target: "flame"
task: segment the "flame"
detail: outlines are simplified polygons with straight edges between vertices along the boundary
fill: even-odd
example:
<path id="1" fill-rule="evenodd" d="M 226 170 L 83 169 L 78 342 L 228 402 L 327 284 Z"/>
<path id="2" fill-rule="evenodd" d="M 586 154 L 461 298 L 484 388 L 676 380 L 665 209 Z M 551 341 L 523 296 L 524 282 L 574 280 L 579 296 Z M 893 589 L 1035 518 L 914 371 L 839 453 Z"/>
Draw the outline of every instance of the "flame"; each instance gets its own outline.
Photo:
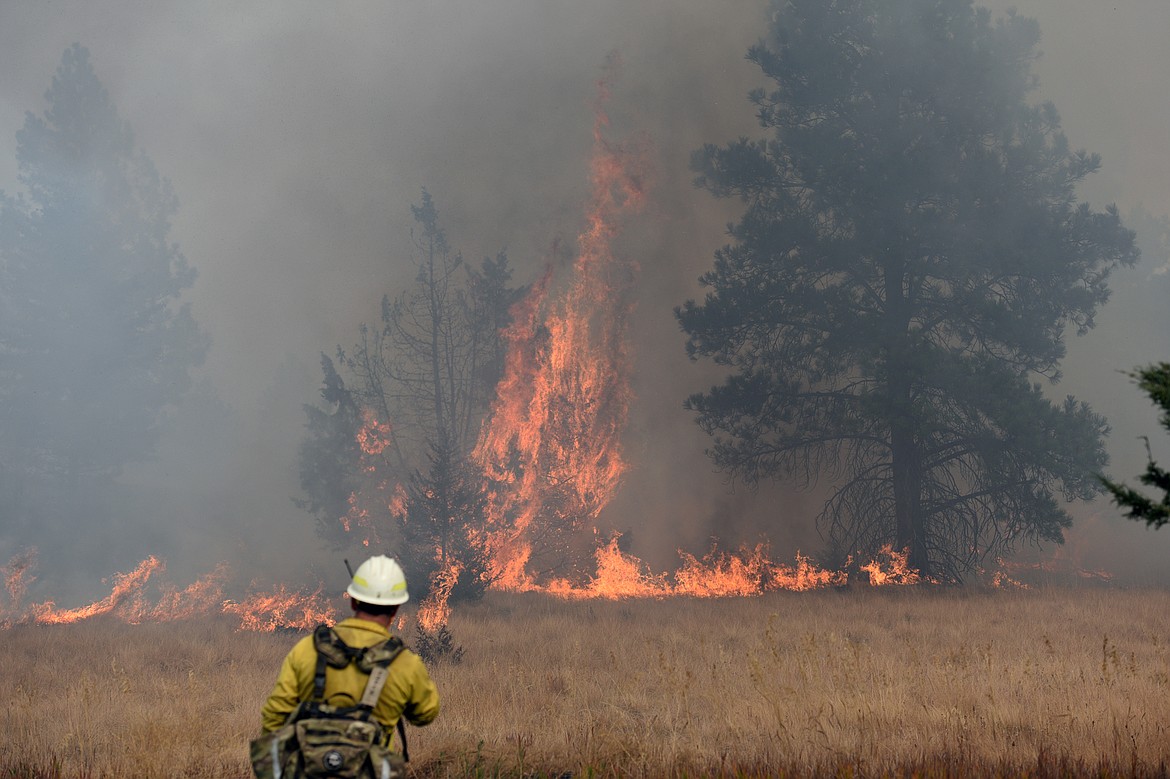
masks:
<path id="1" fill-rule="evenodd" d="M 236 615 L 240 621 L 239 629 L 264 632 L 271 632 L 281 629 L 311 630 L 319 624 L 332 624 L 337 621 L 337 611 L 323 598 L 321 585 L 310 594 L 288 590 L 284 585 L 278 585 L 273 591 L 251 595 L 242 602 L 227 601 L 222 606 L 223 613 Z"/>
<path id="2" fill-rule="evenodd" d="M 619 63 L 612 58 L 598 84 L 589 175 L 590 194 L 570 276 L 563 288 L 555 287 L 551 266 L 511 310 L 511 324 L 500 334 L 507 347 L 502 379 L 471 456 L 486 476 L 487 523 L 471 540 L 486 554 L 492 589 L 515 592 L 540 591 L 567 598 L 690 597 L 748 596 L 775 589 L 804 590 L 845 584 L 848 574 L 819 568 L 798 552 L 794 564 L 774 562 L 765 543 L 728 553 L 713 547 L 702 559 L 680 551 L 681 564 L 673 574 L 652 572 L 642 560 L 619 549 L 617 536 L 591 545 L 596 572 L 583 583 L 554 575 L 559 568 L 573 568 L 582 538 L 598 532 L 595 522 L 616 493 L 628 468 L 622 445 L 632 394 L 629 382 L 632 360 L 628 336 L 635 265 L 613 250 L 625 217 L 643 208 L 649 159 L 640 141 L 617 143 L 606 137 L 610 122 L 605 109 Z M 419 624 L 429 631 L 443 626 L 449 613 L 447 601 L 459 571 L 444 563 L 432 581 L 432 597 L 419 612 Z M 916 583 L 918 573 L 907 568 L 905 555 L 887 549 L 863 568 L 871 585 Z M 379 455 L 390 440 L 390 428 L 365 411 L 359 441 L 364 454 Z M 369 513 L 359 508 L 355 495 L 345 526 L 373 529 Z M 393 514 L 402 515 L 406 498 L 399 489 L 386 505 Z"/>
<path id="3" fill-rule="evenodd" d="M 688 554 L 683 554 L 683 567 L 674 575 L 681 590 L 699 597 L 742 596 L 756 594 L 764 591 L 763 581 L 768 563 L 762 544 L 754 550 L 745 550 L 740 556 L 713 549 L 700 561 Z"/>
<path id="4" fill-rule="evenodd" d="M 920 583 L 921 579 L 919 572 L 915 569 L 909 567 L 907 561 L 909 554 L 909 550 L 895 551 L 890 544 L 885 544 L 879 552 L 879 557 L 887 558 L 886 567 L 876 558 L 865 565 L 860 566 L 860 570 L 868 574 L 870 583 L 875 586 L 892 585 L 908 585 Z"/>
<path id="5" fill-rule="evenodd" d="M 775 562 L 770 558 L 770 551 L 767 543 L 759 543 L 753 548 L 743 547 L 735 554 L 720 551 L 714 547 L 700 560 L 680 551 L 685 565 L 675 574 L 677 592 L 704 597 L 748 596 L 776 590 L 804 591 L 832 586 L 841 586 L 847 583 L 847 573 L 819 568 L 797 550 L 794 565 Z"/>
<path id="6" fill-rule="evenodd" d="M 359 505 L 359 495 L 352 491 L 347 500 L 348 506 L 347 514 L 339 519 L 346 533 L 354 532 L 358 527 L 364 531 L 361 540 L 362 545 L 368 547 L 373 543 L 379 546 L 380 540 L 375 521 L 371 516 L 369 509 Z"/>
<path id="7" fill-rule="evenodd" d="M 395 445 L 393 427 L 389 421 L 382 421 L 372 409 L 363 406 L 361 413 L 362 424 L 354 435 L 361 454 L 358 469 L 367 476 L 368 484 L 358 491 L 351 492 L 347 500 L 348 506 L 346 515 L 337 518 L 346 533 L 360 532 L 360 543 L 366 547 L 385 545 L 377 524 L 387 511 L 394 517 L 405 513 L 406 493 L 402 484 L 380 476 L 387 471 L 384 455 L 389 448 Z"/>
<path id="8" fill-rule="evenodd" d="M 0 628 L 8 628 L 20 623 L 47 624 L 67 624 L 102 616 L 107 616 L 131 624 L 147 622 L 169 622 L 230 613 L 238 619 L 240 630 L 310 629 L 323 622 L 336 622 L 337 613 L 323 595 L 321 586 L 311 593 L 293 592 L 280 585 L 270 592 L 251 594 L 240 602 L 224 599 L 224 588 L 230 573 L 229 565 L 222 563 L 183 589 L 156 580 L 165 572 L 165 561 L 150 555 L 129 572 L 115 574 L 109 595 L 88 605 L 71 609 L 59 609 L 53 601 L 34 604 L 21 616 L 15 612 L 35 564 L 36 552 L 31 550 L 14 557 L 2 571 L 13 602 L 0 622 Z M 153 581 L 157 587 L 148 588 Z"/>
<path id="9" fill-rule="evenodd" d="M 363 424 L 356 434 L 356 438 L 363 455 L 376 456 L 382 454 L 392 442 L 392 428 L 388 422 L 380 422 L 374 412 L 367 407 L 363 407 L 361 413 Z M 374 465 L 367 465 L 367 471 L 374 471 Z"/>
<path id="10" fill-rule="evenodd" d="M 436 634 L 446 625 L 451 611 L 448 601 L 462 568 L 458 562 L 452 561 L 435 571 L 430 578 L 430 592 L 426 600 L 420 605 L 417 615 L 418 625 L 427 633 Z"/>
<path id="11" fill-rule="evenodd" d="M 621 551 L 618 545 L 620 534 L 614 534 L 608 544 L 595 549 L 596 574 L 588 584 L 582 587 L 575 586 L 566 579 L 555 579 L 541 590 L 563 598 L 580 599 L 591 599 L 596 598 L 609 599 L 661 597 L 671 594 L 672 590 L 664 575 L 651 573 L 646 565 L 639 558 Z"/>
<path id="12" fill-rule="evenodd" d="M 613 58 L 598 83 L 589 174 L 590 194 L 570 278 L 555 286 L 552 264 L 511 312 L 511 324 L 500 334 L 507 346 L 503 375 L 471 456 L 486 476 L 487 523 L 471 539 L 487 557 L 492 589 L 514 592 L 536 591 L 571 599 L 698 597 L 746 597 L 777 590 L 803 591 L 848 584 L 849 573 L 821 568 L 797 551 L 794 565 L 773 560 L 766 542 L 725 552 L 714 546 L 702 558 L 679 550 L 680 564 L 673 572 L 654 573 L 643 560 L 619 548 L 620 533 L 592 545 L 594 574 L 583 581 L 555 576 L 557 567 L 573 561 L 574 546 L 590 530 L 597 537 L 596 520 L 615 495 L 629 467 L 621 442 L 632 400 L 629 332 L 635 264 L 614 251 L 624 218 L 644 207 L 649 157 L 639 139 L 619 144 L 607 138 L 609 119 L 605 109 L 619 63 Z M 116 574 L 110 595 L 82 608 L 61 610 L 51 601 L 34 605 L 21 621 L 63 624 L 106 614 L 131 622 L 181 619 L 226 613 L 238 617 L 240 630 L 308 629 L 337 619 L 320 586 L 312 592 L 291 591 L 283 586 L 236 601 L 223 599 L 228 570 L 224 564 L 181 591 L 167 586 L 154 602 L 146 595 L 146 584 L 166 567 L 152 555 L 130 572 Z M 384 516 L 406 518 L 408 497 L 402 483 L 385 478 L 387 449 L 396 445 L 393 426 L 366 407 L 356 438 L 368 487 L 350 494 L 347 513 L 338 519 L 347 532 L 363 531 L 362 545 L 383 545 L 376 525 Z M 451 610 L 448 602 L 462 568 L 452 559 L 432 574 L 431 593 L 416 613 L 419 627 L 432 635 L 446 626 Z M 908 565 L 908 552 L 887 545 L 860 569 L 870 586 L 911 585 L 930 581 Z M 10 601 L 0 627 L 9 627 L 30 582 L 35 553 L 14 556 L 2 570 Z M 1010 566 L 1001 561 L 993 585 L 1027 587 L 1004 572 Z M 1076 568 L 1080 577 L 1109 579 L 1110 574 Z"/>
<path id="13" fill-rule="evenodd" d="M 1081 567 L 1074 561 L 1061 554 L 1061 548 L 1057 547 L 1055 552 L 1050 559 L 1032 562 L 998 560 L 999 568 L 992 576 L 992 586 L 1013 586 L 1027 590 L 1030 586 L 1020 582 L 1012 576 L 1030 576 L 1034 578 L 1038 575 L 1052 577 L 1065 578 L 1074 577 L 1083 580 L 1109 584 L 1114 578 L 1114 573 L 1103 569 L 1089 569 Z"/>
<path id="14" fill-rule="evenodd" d="M 655 597 L 670 593 L 670 588 L 664 575 L 650 573 L 647 566 L 636 556 L 622 552 L 618 545 L 620 534 L 614 534 L 609 543 L 604 547 L 599 547 L 596 552 L 597 571 L 588 588 L 588 593 L 591 597 L 614 598 L 641 597 Z"/>
<path id="15" fill-rule="evenodd" d="M 110 613 L 120 608 L 133 615 L 140 606 L 140 595 L 143 587 L 152 574 L 164 567 L 162 560 L 150 555 L 130 572 L 115 574 L 113 589 L 108 596 L 87 606 L 65 610 L 58 610 L 52 600 L 32 607 L 33 621 L 40 624 L 57 624 L 70 623 Z M 132 617 L 126 621 L 134 621 Z"/>
<path id="16" fill-rule="evenodd" d="M 1028 585 L 1010 576 L 1003 568 L 1003 560 L 999 561 L 1001 568 L 992 575 L 991 585 L 996 588 L 1003 589 L 1011 588 L 1025 590 L 1032 588 Z"/>
<path id="17" fill-rule="evenodd" d="M 613 60 L 599 84 L 593 132 L 594 145 L 590 168 L 591 194 L 570 282 L 562 297 L 550 301 L 551 272 L 547 272 L 512 312 L 512 325 L 502 334 L 508 346 L 504 373 L 490 414 L 471 457 L 496 484 L 489 496 L 490 518 L 483 544 L 491 561 L 491 574 L 498 588 L 521 590 L 537 587 L 527 567 L 535 552 L 560 554 L 570 537 L 594 520 L 614 495 L 627 468 L 621 442 L 630 405 L 628 327 L 632 307 L 628 301 L 634 266 L 614 253 L 613 246 L 622 218 L 644 204 L 647 155 L 639 145 L 613 143 L 604 136 L 609 120 L 603 108 L 618 64 Z"/>
<path id="18" fill-rule="evenodd" d="M 166 587 L 158 603 L 137 621 L 168 621 L 190 619 L 212 613 L 224 603 L 223 588 L 231 570 L 226 563 L 220 563 L 212 570 L 182 590 Z"/>
<path id="19" fill-rule="evenodd" d="M 407 514 L 408 500 L 408 495 L 403 485 L 399 482 L 393 489 L 387 502 L 387 507 L 391 516 L 405 519 Z"/>
<path id="20" fill-rule="evenodd" d="M 596 573 L 585 586 L 575 586 L 566 579 L 556 579 L 543 586 L 526 585 L 523 591 L 537 590 L 566 599 L 604 599 L 686 597 L 749 597 L 776 590 L 803 591 L 847 584 L 848 573 L 819 568 L 806 556 L 796 553 L 795 565 L 775 562 L 770 558 L 768 545 L 762 542 L 754 547 L 741 547 L 737 552 L 726 552 L 714 547 L 700 559 L 680 550 L 681 566 L 672 573 L 652 573 L 647 565 L 637 556 L 621 551 L 619 543 L 620 534 L 615 534 L 609 542 L 595 551 Z M 874 561 L 870 566 L 881 572 L 880 564 Z M 871 584 L 880 584 L 871 578 Z"/>
<path id="21" fill-rule="evenodd" d="M 805 591 L 823 588 L 844 586 L 848 581 L 848 574 L 842 571 L 834 571 L 820 568 L 813 564 L 810 558 L 801 554 L 798 549 L 795 555 L 796 565 L 772 564 L 769 569 L 770 582 L 767 588 L 773 590 Z"/>

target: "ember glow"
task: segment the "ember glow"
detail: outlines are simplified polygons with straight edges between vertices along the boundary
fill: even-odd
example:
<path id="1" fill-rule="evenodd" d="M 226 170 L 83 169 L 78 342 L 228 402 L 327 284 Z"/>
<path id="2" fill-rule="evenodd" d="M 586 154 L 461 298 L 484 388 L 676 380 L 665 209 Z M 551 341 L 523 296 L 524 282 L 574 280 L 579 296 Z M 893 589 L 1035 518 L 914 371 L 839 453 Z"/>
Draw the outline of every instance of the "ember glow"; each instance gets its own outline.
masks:
<path id="1" fill-rule="evenodd" d="M 392 517 L 405 514 L 406 494 L 403 484 L 376 477 L 384 470 L 384 454 L 395 445 L 393 428 L 390 422 L 382 420 L 371 409 L 363 408 L 361 412 L 362 423 L 356 434 L 356 442 L 361 453 L 360 470 L 371 477 L 375 483 L 360 492 L 352 492 L 348 498 L 348 512 L 338 519 L 345 531 L 358 536 L 363 546 L 378 548 L 385 545 L 378 528 L 379 519 L 388 512 Z"/>
<path id="2" fill-rule="evenodd" d="M 392 442 L 392 429 L 389 423 L 379 421 L 374 412 L 367 408 L 363 408 L 361 412 L 363 423 L 357 434 L 357 441 L 363 454 L 372 456 L 381 454 Z M 367 470 L 371 472 L 375 470 L 373 465 L 366 465 Z"/>

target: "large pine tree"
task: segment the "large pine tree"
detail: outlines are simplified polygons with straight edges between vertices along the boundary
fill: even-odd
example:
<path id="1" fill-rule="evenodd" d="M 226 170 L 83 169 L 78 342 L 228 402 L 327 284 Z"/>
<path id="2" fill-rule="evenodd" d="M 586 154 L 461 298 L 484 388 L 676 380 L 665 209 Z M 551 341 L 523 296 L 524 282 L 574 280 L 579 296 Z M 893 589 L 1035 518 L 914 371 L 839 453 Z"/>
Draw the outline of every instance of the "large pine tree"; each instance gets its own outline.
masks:
<path id="1" fill-rule="evenodd" d="M 25 190 L 17 196 L 0 195 L 0 394 L 0 457 L 6 482 L 1 499 L 10 522 L 43 522 L 68 535 L 102 514 L 99 496 L 126 464 L 148 458 L 156 446 L 161 412 L 189 389 L 191 369 L 201 362 L 209 341 L 179 298 L 196 275 L 168 234 L 178 204 L 170 186 L 140 149 L 97 77 L 86 49 L 76 44 L 67 50 L 46 97 L 49 106 L 42 117 L 29 113 L 16 139 L 19 180 Z"/>
<path id="2" fill-rule="evenodd" d="M 1070 149 L 1053 105 L 1032 100 L 1038 24 L 1013 14 L 996 20 L 967 0 L 785 0 L 775 2 L 770 34 L 748 53 L 773 85 L 750 95 L 766 138 L 703 148 L 693 158 L 699 183 L 718 196 L 739 196 L 746 209 L 701 282 L 708 290 L 704 301 L 688 301 L 677 310 L 691 356 L 709 358 L 729 369 L 727 381 L 687 400 L 700 425 L 715 437 L 710 452 L 717 464 L 747 481 L 786 476 L 804 487 L 819 481 L 829 494 L 819 521 L 832 549 L 842 555 L 890 544 L 910 550 L 910 563 L 935 577 L 959 579 L 989 554 L 1030 538 L 1059 542 L 1070 521 L 1061 501 L 1090 498 L 1100 487 L 1093 474 L 1104 465 L 1105 420 L 1071 397 L 1052 403 L 1041 384 L 1058 380 L 1066 330 L 1085 332 L 1107 295 L 1110 270 L 1137 260 L 1134 238 L 1113 207 L 1100 211 L 1077 201 L 1076 186 L 1100 165 L 1097 156 Z"/>

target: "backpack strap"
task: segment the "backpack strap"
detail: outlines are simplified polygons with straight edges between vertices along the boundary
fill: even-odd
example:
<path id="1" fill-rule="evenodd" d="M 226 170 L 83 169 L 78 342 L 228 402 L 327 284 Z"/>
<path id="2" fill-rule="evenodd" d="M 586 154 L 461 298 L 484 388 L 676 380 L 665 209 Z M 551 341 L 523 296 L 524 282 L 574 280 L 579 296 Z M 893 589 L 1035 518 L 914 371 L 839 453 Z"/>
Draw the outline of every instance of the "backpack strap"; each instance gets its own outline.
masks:
<path id="1" fill-rule="evenodd" d="M 356 659 L 360 670 L 368 671 L 369 677 L 359 705 L 366 706 L 372 710 L 376 705 L 389 674 L 389 666 L 394 661 L 404 648 L 402 641 L 394 636 L 382 642 L 363 649 Z"/>
<path id="2" fill-rule="evenodd" d="M 317 669 L 312 677 L 312 699 L 317 703 L 324 702 L 325 696 L 325 656 L 318 647 L 317 652 Z M 311 634 L 315 644 L 319 647 L 321 637 L 322 629 L 329 631 L 329 625 L 318 625 L 316 630 Z"/>
<path id="3" fill-rule="evenodd" d="M 371 665 L 369 678 L 359 705 L 366 707 L 371 711 L 376 705 L 389 674 L 389 667 L 406 646 L 395 636 L 379 644 L 368 648 L 359 660 L 359 668 Z M 400 714 L 397 723 L 397 729 L 401 746 L 401 752 L 404 762 L 409 762 L 409 756 L 404 721 L 404 717 Z"/>
<path id="4" fill-rule="evenodd" d="M 404 717 L 400 716 L 397 723 L 397 729 L 399 734 L 402 747 L 402 753 L 403 761 L 407 763 L 409 762 L 409 756 L 404 723 Z"/>
<path id="5" fill-rule="evenodd" d="M 328 661 L 327 653 L 321 649 L 331 644 L 336 635 L 328 625 L 320 624 L 314 629 L 314 643 L 316 651 L 316 665 L 314 677 L 314 687 L 312 701 L 317 702 L 323 702 L 326 677 L 326 668 Z"/>
<path id="6" fill-rule="evenodd" d="M 359 705 L 367 707 L 372 710 L 376 705 L 389 674 L 388 667 L 383 665 L 378 665 L 371 671 L 361 699 Z"/>

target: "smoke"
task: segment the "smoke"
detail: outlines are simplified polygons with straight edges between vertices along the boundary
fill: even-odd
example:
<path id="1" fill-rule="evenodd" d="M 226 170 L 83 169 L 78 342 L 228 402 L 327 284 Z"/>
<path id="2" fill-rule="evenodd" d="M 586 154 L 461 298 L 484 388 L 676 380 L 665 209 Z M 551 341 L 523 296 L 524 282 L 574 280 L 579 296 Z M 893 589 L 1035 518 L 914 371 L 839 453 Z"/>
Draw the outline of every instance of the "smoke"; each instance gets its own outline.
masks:
<path id="1" fill-rule="evenodd" d="M 1063 381 L 1052 389 L 1054 396 L 1077 395 L 1107 417 L 1111 423 L 1109 475 L 1136 485 L 1136 478 L 1146 465 L 1146 450 L 1140 436 L 1149 436 L 1156 461 L 1170 460 L 1170 442 L 1158 422 L 1158 411 L 1126 374 L 1137 366 L 1170 359 L 1170 343 L 1163 337 L 1170 329 L 1170 316 L 1164 303 L 1170 298 L 1170 279 L 1165 274 L 1170 252 L 1165 236 L 1170 208 L 1170 149 L 1164 140 L 1170 124 L 1170 104 L 1158 97 L 1158 84 L 1170 61 L 1161 33 L 1170 26 L 1170 6 L 1156 2 L 1097 4 L 1083 0 L 1037 0 L 1015 3 L 997 1 L 984 3 L 997 13 L 1017 8 L 1019 13 L 1036 18 L 1041 26 L 1041 56 L 1035 67 L 1040 83 L 1038 98 L 1055 103 L 1071 146 L 1101 154 L 1102 166 L 1078 194 L 1098 207 L 1115 202 L 1128 226 L 1137 231 L 1143 258 L 1134 269 L 1120 270 L 1110 279 L 1114 295 L 1098 314 L 1096 328 L 1082 338 L 1069 334 Z M 1100 500 L 1073 508 L 1074 524 L 1062 553 L 1081 560 L 1086 568 L 1107 569 L 1130 582 L 1170 582 L 1170 536 L 1123 518 L 1109 502 Z"/>
<path id="2" fill-rule="evenodd" d="M 177 419 L 157 461 L 130 474 L 146 495 L 128 510 L 127 532 L 92 550 L 110 570 L 126 570 L 148 553 L 168 557 L 168 572 L 190 580 L 225 557 L 273 580 L 344 577 L 312 536 L 311 519 L 296 507 L 296 446 L 320 380 L 318 355 L 355 342 L 359 323 L 377 321 L 379 298 L 410 282 L 410 207 L 424 186 L 433 194 L 451 244 L 472 261 L 506 248 L 520 283 L 533 279 L 556 243 L 577 236 L 586 199 L 593 87 L 609 50 L 618 50 L 625 64 L 610 106 L 613 134 L 646 133 L 654 144 L 657 173 L 649 207 L 629 229 L 623 247 L 641 266 L 634 325 L 636 362 L 626 485 L 603 519 L 628 533 L 632 550 L 657 567 L 673 565 L 678 547 L 701 552 L 714 532 L 732 545 L 767 532 L 777 552 L 816 550 L 815 499 L 771 487 L 754 494 L 728 484 L 701 454 L 707 440 L 680 406 L 684 397 L 719 380 L 711 366 L 687 363 L 671 307 L 701 293 L 694 279 L 708 267 L 738 204 L 715 201 L 691 186 L 687 160 L 699 144 L 759 135 L 745 93 L 762 80 L 743 54 L 764 32 L 765 2 L 686 0 L 451 0 L 321 3 L 314 0 L 190 3 L 72 2 L 6 3 L 0 16 L 0 189 L 17 191 L 13 140 L 26 111 L 43 112 L 43 95 L 66 47 L 76 41 L 89 48 L 98 75 L 142 148 L 174 186 L 181 206 L 171 235 L 201 275 L 188 298 L 213 341 L 197 398 Z M 1041 97 L 1055 101 L 1072 145 L 1101 153 L 1105 163 L 1084 194 L 1096 204 L 1116 201 L 1126 215 L 1142 204 L 1154 216 L 1170 213 L 1170 152 L 1164 144 L 1170 109 L 1156 86 L 1170 59 L 1157 34 L 1170 28 L 1170 6 L 1151 0 L 1114 6 L 1083 0 L 1023 0 L 1012 5 L 1039 20 L 1042 32 Z M 1139 434 L 1158 436 L 1155 412 L 1120 371 L 1167 356 L 1165 316 L 1146 291 L 1154 269 L 1146 264 L 1131 273 L 1089 337 L 1072 341 L 1060 391 L 1083 396 L 1114 423 L 1112 474 L 1126 479 L 1145 464 Z M 1100 527 L 1088 551 L 1129 570 L 1131 560 L 1155 567 L 1170 551 L 1170 533 L 1153 535 L 1100 504 L 1088 510 Z"/>

